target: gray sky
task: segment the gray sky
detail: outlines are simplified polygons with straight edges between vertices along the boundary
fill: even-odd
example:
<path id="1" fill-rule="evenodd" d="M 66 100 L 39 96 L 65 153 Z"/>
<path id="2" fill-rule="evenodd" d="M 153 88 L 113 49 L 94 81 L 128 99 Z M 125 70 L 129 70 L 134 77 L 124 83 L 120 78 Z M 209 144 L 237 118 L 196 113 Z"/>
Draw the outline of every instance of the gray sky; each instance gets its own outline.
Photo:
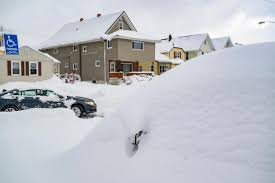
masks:
<path id="1" fill-rule="evenodd" d="M 258 21 L 263 20 L 275 20 L 275 3 L 270 3 L 264 0 L 173 0 L 175 1 L 167 0 L 134 0 L 70 0 L 0 0 L 0 23 L 15 33 L 19 35 L 19 41 L 21 45 L 27 44 L 33 47 L 46 40 L 66 23 L 79 20 L 80 17 L 87 18 L 95 17 L 97 13 L 107 14 L 123 10 L 124 9 L 138 30 L 142 32 L 149 33 L 165 37 L 171 32 L 173 36 L 177 36 L 208 32 L 211 37 L 227 36 L 231 36 L 233 42 L 245 43 L 245 44 L 258 42 L 275 41 L 275 24 L 258 25 Z"/>

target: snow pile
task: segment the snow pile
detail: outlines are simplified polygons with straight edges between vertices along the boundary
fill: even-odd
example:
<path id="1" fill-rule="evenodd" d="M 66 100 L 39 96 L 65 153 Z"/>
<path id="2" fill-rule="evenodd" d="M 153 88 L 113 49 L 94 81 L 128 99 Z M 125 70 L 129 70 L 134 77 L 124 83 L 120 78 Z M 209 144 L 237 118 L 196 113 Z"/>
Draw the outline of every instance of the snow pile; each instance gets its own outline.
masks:
<path id="1" fill-rule="evenodd" d="M 241 183 L 245 182 L 254 183 L 275 183 L 275 132 L 275 100 L 275 63 L 273 59 L 275 55 L 275 42 L 228 49 L 221 52 L 214 52 L 194 59 L 194 61 L 185 63 L 169 71 L 153 81 L 145 84 L 133 96 L 130 100 L 111 116 L 107 117 L 81 144 L 65 155 L 54 159 L 47 165 L 47 178 L 43 177 L 44 182 L 98 182 L 102 183 L 117 182 L 182 182 Z M 138 151 L 134 154 L 127 153 L 132 148 L 128 138 L 141 130 L 148 132 L 141 139 Z"/>

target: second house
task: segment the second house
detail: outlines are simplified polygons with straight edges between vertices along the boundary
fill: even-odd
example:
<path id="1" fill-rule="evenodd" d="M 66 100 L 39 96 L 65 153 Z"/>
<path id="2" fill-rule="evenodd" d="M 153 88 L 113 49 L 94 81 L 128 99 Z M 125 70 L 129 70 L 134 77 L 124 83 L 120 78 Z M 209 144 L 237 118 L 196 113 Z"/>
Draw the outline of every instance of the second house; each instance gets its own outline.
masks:
<path id="1" fill-rule="evenodd" d="M 149 72 L 155 72 L 154 59 L 155 61 L 155 44 L 159 40 L 138 32 L 126 13 L 124 11 L 116 13 L 102 16 L 100 13 L 94 18 L 85 20 L 82 18 L 77 22 L 65 24 L 58 32 L 41 45 L 41 51 L 47 53 L 61 61 L 60 72 L 61 74 L 73 72 L 79 74 L 84 81 L 92 81 L 98 83 L 107 82 L 111 77 L 120 78 L 128 74 L 137 74 Z"/>

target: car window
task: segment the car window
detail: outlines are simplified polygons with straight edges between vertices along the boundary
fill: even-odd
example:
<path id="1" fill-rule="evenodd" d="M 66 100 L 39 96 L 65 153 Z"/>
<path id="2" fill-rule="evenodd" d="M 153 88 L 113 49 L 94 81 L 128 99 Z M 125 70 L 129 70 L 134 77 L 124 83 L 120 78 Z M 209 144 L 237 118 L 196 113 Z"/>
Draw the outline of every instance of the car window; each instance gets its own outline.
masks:
<path id="1" fill-rule="evenodd" d="M 28 96 L 36 96 L 36 90 L 27 90 L 20 92 L 23 94 L 21 95 Z"/>
<path id="2" fill-rule="evenodd" d="M 54 92 L 49 90 L 45 90 L 44 92 L 46 96 L 55 96 L 58 95 Z"/>

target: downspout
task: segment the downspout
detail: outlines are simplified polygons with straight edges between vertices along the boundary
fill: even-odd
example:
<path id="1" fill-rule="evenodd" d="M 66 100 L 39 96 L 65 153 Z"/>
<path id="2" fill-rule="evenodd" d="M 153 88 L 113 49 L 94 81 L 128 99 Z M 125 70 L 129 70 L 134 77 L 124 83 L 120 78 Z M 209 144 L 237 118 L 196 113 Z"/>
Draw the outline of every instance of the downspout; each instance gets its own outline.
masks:
<path id="1" fill-rule="evenodd" d="M 104 69 L 103 67 L 104 71 L 104 82 L 106 85 L 107 81 L 107 77 L 106 68 L 107 70 L 106 65 L 106 40 L 102 37 L 100 38 L 102 39 L 104 46 L 104 64 L 103 62 Z"/>
<path id="2" fill-rule="evenodd" d="M 82 81 L 82 54 L 81 56 L 82 52 L 82 45 L 80 44 L 78 45 L 79 53 L 79 68 L 80 74 L 79 72 L 80 76 L 80 77 Z"/>

